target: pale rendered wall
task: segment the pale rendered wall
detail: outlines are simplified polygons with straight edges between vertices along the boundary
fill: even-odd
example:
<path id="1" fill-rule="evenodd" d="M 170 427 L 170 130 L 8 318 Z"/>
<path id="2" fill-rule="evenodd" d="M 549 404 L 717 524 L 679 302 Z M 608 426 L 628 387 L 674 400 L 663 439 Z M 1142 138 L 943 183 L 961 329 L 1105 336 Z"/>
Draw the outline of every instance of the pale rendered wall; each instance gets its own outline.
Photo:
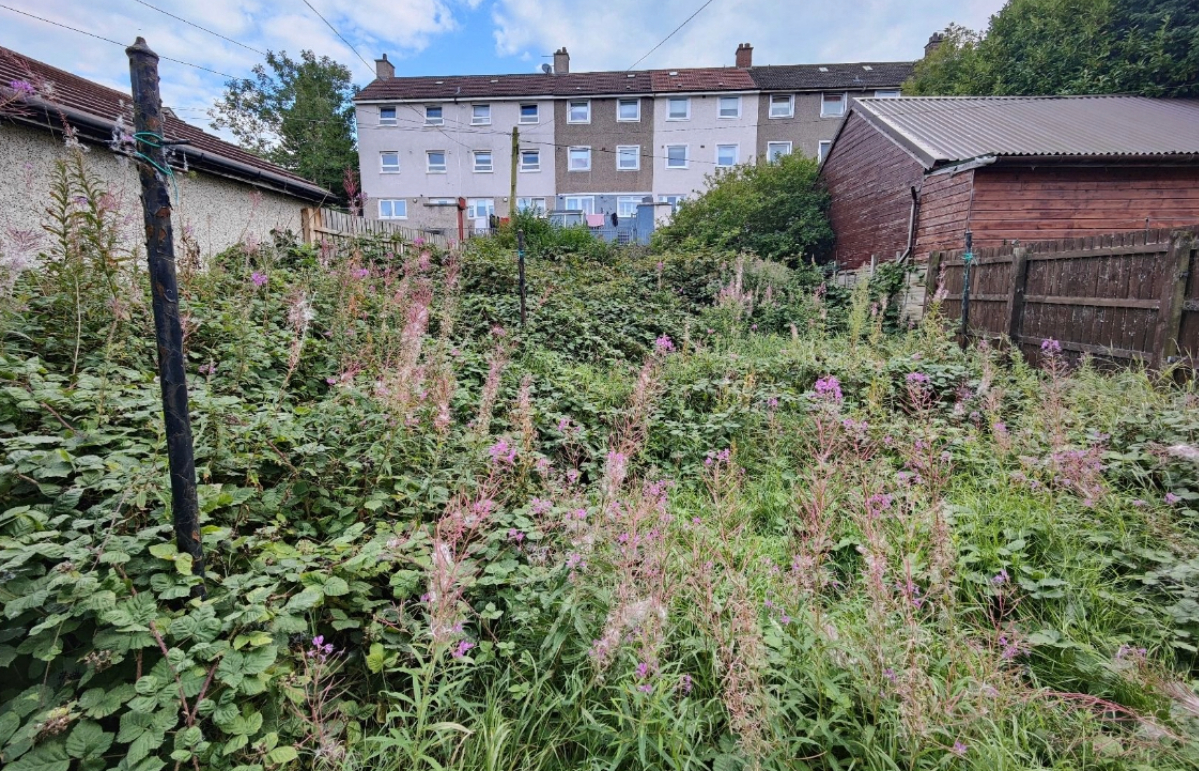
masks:
<path id="1" fill-rule="evenodd" d="M 181 254 L 184 236 L 192 240 L 202 257 L 215 254 L 245 239 L 267 241 L 273 228 L 300 233 L 301 201 L 211 174 L 177 172 L 178 198 L 173 213 L 177 254 Z M 55 161 L 70 159 L 75 150 L 67 148 L 61 138 L 33 127 L 0 123 L 0 254 L 19 232 L 36 234 L 39 249 L 47 248 L 49 236 L 42 228 L 54 179 Z M 128 159 L 118 156 L 102 146 L 84 145 L 85 169 L 100 180 L 122 214 L 122 246 L 131 251 L 144 251 L 140 189 L 136 169 Z"/>
<path id="2" fill-rule="evenodd" d="M 653 195 L 689 195 L 706 187 L 705 177 L 715 171 L 716 144 L 739 144 L 739 164 L 752 164 L 757 160 L 758 107 L 755 95 L 741 94 L 741 117 L 734 119 L 721 119 L 718 115 L 718 95 L 691 95 L 691 119 L 682 121 L 668 120 L 668 96 L 688 96 L 685 94 L 669 94 L 652 99 L 654 127 L 653 148 L 654 160 Z M 672 169 L 666 167 L 667 144 L 688 144 L 690 161 L 688 169 Z"/>

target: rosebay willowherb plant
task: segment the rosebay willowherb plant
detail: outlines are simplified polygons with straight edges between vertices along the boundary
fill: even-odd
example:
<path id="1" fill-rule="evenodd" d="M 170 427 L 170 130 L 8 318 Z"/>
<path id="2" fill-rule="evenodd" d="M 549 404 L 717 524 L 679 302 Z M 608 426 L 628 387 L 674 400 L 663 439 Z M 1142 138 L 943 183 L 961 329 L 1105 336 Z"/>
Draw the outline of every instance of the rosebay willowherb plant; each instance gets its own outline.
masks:
<path id="1" fill-rule="evenodd" d="M 141 272 L 103 246 L 114 219 L 98 187 L 86 205 L 63 199 L 56 238 L 43 238 L 13 282 L 0 345 L 0 615 L 0 764 L 15 771 L 346 768 L 399 769 L 1173 769 L 1198 768 L 1199 528 L 1196 391 L 1146 371 L 1104 373 L 1079 362 L 1038 370 L 999 349 L 960 351 L 934 317 L 906 335 L 886 335 L 866 305 L 852 340 L 832 334 L 836 299 L 807 297 L 794 273 L 746 259 L 740 275 L 728 256 L 581 251 L 527 262 L 532 313 L 519 329 L 512 256 L 486 240 L 451 254 L 416 243 L 246 244 L 181 273 L 202 522 L 211 580 L 206 600 L 191 599 L 190 560 L 172 547 L 164 452 Z M 738 323 L 716 327 L 736 292 Z"/>

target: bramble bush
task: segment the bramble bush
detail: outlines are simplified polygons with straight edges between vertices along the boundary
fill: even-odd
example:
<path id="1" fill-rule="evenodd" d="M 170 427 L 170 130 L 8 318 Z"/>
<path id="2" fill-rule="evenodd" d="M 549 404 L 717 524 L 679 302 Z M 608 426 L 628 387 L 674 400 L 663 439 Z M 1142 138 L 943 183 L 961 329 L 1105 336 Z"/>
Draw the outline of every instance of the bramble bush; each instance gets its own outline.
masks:
<path id="1" fill-rule="evenodd" d="M 65 167 L 50 221 L 97 237 L 46 239 L 4 296 L 0 358 L 0 615 L 0 764 L 15 771 L 338 768 L 459 769 L 1065 769 L 1198 768 L 1199 559 L 1196 391 L 1164 374 L 1069 367 L 1051 345 L 1041 372 L 1001 349 L 958 350 L 932 313 L 916 330 L 893 335 L 863 288 L 837 311 L 807 270 L 720 252 L 574 254 L 529 261 L 529 326 L 516 324 L 513 258 L 492 241 L 449 252 L 396 242 L 302 247 L 282 234 L 271 244 L 247 244 L 180 273 L 208 596 L 194 599 L 190 559 L 175 550 L 147 290 L 140 264 L 106 240 L 111 202 L 76 192 L 90 183 L 82 166 Z"/>

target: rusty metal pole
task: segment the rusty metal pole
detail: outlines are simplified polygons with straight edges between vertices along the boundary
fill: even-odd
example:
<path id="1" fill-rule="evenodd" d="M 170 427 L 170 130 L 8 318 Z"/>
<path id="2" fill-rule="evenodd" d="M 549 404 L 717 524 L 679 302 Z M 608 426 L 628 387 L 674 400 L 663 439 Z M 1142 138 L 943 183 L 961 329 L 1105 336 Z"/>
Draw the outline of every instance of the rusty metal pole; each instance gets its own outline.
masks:
<path id="1" fill-rule="evenodd" d="M 525 265 L 525 236 L 523 229 L 517 230 L 518 254 L 518 278 L 520 301 L 520 321 L 522 330 L 526 323 L 526 288 Z"/>
<path id="2" fill-rule="evenodd" d="M 968 335 L 971 265 L 973 259 L 972 244 L 972 232 L 967 231 L 965 235 L 965 251 L 963 255 L 963 285 L 961 301 L 961 308 L 960 345 L 963 350 L 968 346 Z"/>
<path id="3" fill-rule="evenodd" d="M 202 579 L 193 590 L 193 596 L 204 596 L 204 561 L 199 521 L 193 446 L 185 373 L 182 332 L 174 257 L 170 191 L 166 177 L 170 171 L 166 158 L 158 70 L 158 57 L 140 36 L 126 51 L 130 64 L 135 130 L 139 157 L 138 170 L 141 186 L 154 322 L 172 494 L 172 511 L 177 548 L 192 557 L 192 574 Z"/>

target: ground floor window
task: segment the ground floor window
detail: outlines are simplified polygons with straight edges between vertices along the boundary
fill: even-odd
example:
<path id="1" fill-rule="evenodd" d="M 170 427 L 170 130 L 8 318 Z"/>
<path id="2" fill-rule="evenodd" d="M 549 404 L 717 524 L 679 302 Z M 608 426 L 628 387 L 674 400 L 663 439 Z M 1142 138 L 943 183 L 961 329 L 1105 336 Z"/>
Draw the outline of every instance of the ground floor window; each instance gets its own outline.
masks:
<path id="1" fill-rule="evenodd" d="M 620 196 L 617 200 L 617 213 L 620 218 L 636 217 L 638 204 L 642 202 L 643 196 Z"/>
<path id="2" fill-rule="evenodd" d="M 659 195 L 659 202 L 663 202 L 671 204 L 673 212 L 678 210 L 680 204 L 686 200 L 686 196 L 682 195 Z"/>
<path id="3" fill-rule="evenodd" d="M 595 214 L 595 201 L 594 196 L 568 196 L 564 198 L 564 209 L 569 210 L 578 210 L 582 211 L 586 214 Z"/>
<path id="4" fill-rule="evenodd" d="M 380 219 L 407 219 L 407 202 L 403 199 L 379 199 L 379 215 Z"/>
<path id="5" fill-rule="evenodd" d="M 467 204 L 467 217 L 471 219 L 478 219 L 487 218 L 494 214 L 495 208 L 494 199 L 468 199 Z"/>
<path id="6" fill-rule="evenodd" d="M 517 208 L 519 212 L 526 212 L 535 214 L 539 216 L 544 215 L 547 211 L 545 198 L 521 197 L 517 199 Z"/>

